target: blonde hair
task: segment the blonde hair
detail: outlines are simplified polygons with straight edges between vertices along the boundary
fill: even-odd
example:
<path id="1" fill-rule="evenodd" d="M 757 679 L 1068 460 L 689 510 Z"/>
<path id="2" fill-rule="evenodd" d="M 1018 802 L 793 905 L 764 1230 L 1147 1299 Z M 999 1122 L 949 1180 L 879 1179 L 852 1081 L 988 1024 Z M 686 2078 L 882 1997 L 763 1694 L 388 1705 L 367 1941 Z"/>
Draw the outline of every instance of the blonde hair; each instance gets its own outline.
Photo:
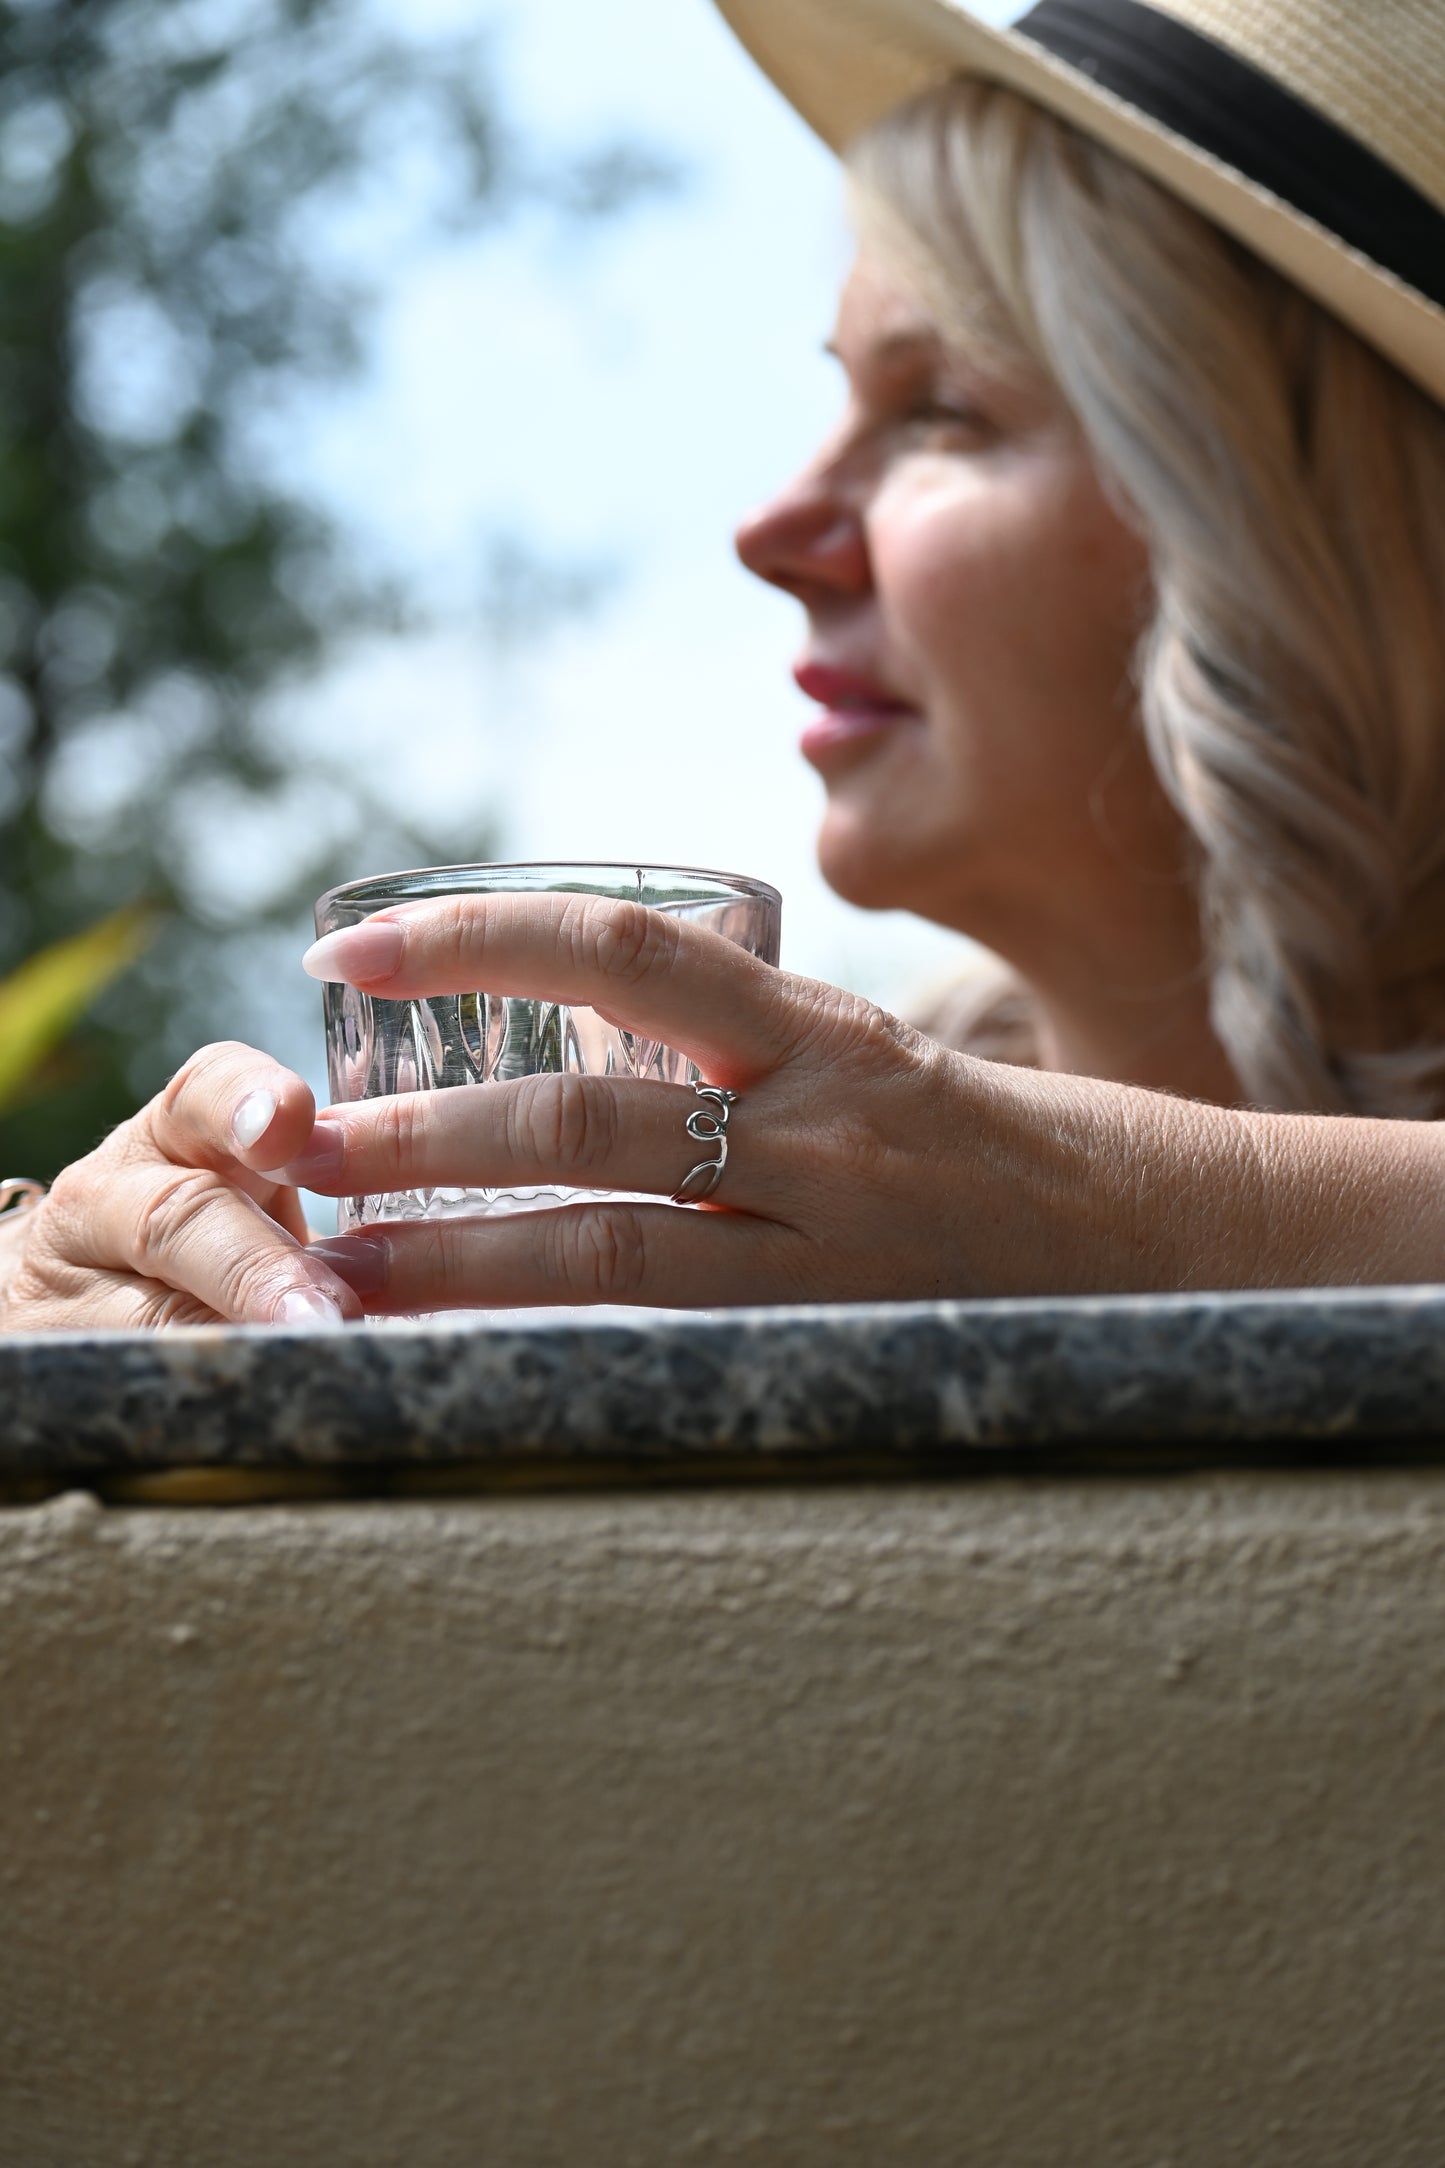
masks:
<path id="1" fill-rule="evenodd" d="M 1044 372 L 1079 421 L 1101 471 L 1150 545 L 1155 601 L 1139 660 L 1140 707 L 1152 763 L 1194 839 L 1214 1026 L 1250 1101 L 1262 1106 L 1398 1116 L 1445 1113 L 1445 411 L 1293 285 L 1116 156 L 1009 91 L 962 80 L 907 104 L 862 138 L 849 160 L 859 229 L 919 285 L 945 336 L 982 349 L 993 366 Z"/>

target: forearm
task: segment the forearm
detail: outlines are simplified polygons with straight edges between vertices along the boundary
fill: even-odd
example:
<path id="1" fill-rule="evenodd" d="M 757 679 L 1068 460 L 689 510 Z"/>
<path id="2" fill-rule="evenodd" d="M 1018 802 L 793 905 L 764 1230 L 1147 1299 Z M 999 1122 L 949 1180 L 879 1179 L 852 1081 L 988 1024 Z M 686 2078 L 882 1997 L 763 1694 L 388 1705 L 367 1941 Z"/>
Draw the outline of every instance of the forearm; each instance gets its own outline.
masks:
<path id="1" fill-rule="evenodd" d="M 989 1197 L 1006 1292 L 1094 1292 L 1406 1283 L 1445 1279 L 1445 1125 L 1237 1112 L 1089 1080 L 1010 1073 L 993 1109 L 1006 1179 Z"/>

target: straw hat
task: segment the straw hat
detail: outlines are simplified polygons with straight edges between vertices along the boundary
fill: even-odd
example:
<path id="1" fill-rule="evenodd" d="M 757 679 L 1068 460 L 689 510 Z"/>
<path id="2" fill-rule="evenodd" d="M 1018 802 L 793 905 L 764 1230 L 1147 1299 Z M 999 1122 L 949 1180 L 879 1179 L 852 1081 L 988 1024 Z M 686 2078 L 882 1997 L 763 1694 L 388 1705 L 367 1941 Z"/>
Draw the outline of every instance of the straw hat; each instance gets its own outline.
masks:
<path id="1" fill-rule="evenodd" d="M 828 144 L 838 150 L 898 102 L 959 74 L 983 77 L 1011 87 L 1089 134 L 1187 201 L 1295 281 L 1445 403 L 1445 0 L 1063 0 L 1041 0 L 1007 32 L 980 23 L 959 0 L 716 0 L 723 14 L 776 85 Z"/>

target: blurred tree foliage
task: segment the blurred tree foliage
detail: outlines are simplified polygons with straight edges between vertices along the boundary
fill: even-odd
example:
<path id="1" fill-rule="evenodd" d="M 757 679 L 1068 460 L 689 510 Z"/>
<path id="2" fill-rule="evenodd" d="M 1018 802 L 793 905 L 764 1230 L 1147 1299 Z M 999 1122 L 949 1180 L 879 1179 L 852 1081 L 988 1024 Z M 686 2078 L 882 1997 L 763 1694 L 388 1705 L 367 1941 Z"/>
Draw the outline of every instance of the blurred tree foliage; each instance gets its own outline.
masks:
<path id="1" fill-rule="evenodd" d="M 190 1044 L 226 1031 L 230 987 L 285 925 L 292 958 L 298 907 L 334 879 L 368 868 L 477 854 L 476 808 L 451 835 L 409 831 L 343 762 L 323 769 L 265 726 L 266 696 L 305 675 L 359 629 L 406 622 L 413 606 L 401 585 L 359 575 L 333 522 L 270 472 L 256 450 L 268 416 L 298 389 L 357 368 L 373 288 L 334 235 L 409 208 L 414 242 L 541 205 L 568 222 L 608 218 L 672 178 L 666 161 L 617 143 L 540 163 L 505 125 L 484 43 L 398 39 L 363 0 L 0 0 L 0 973 L 120 906 L 140 902 L 163 913 L 161 936 L 0 1124 L 0 1171 L 51 1175 L 153 1090 Z M 206 835 L 261 833 L 272 816 L 301 841 L 287 880 L 241 916 L 207 891 Z M 586 595 L 504 543 L 496 558 L 505 637 Z"/>

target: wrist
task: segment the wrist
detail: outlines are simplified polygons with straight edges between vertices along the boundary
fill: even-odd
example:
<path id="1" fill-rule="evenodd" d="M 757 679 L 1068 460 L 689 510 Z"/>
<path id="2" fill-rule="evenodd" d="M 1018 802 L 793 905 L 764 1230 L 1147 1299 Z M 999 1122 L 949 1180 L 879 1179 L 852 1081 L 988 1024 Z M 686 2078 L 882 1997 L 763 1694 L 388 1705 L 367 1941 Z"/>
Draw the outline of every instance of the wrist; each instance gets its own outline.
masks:
<path id="1" fill-rule="evenodd" d="M 999 1292 L 1072 1294 L 1168 1292 L 1292 1283 L 1296 1231 L 1271 1164 L 1271 1141 L 1257 1126 L 1272 1119 L 1090 1078 L 977 1065 L 986 1078 L 1007 1236 L 997 1260 L 1007 1278 L 992 1282 Z"/>
<path id="2" fill-rule="evenodd" d="M 1041 1072 L 956 1056 L 966 1073 L 974 1156 L 977 1283 L 988 1292 L 1006 1295 L 1130 1292 L 1169 1284 L 1169 1231 L 1152 1217 L 1146 1191 L 1157 1197 L 1147 1130 L 1153 1095 L 1062 1074 Z"/>
<path id="3" fill-rule="evenodd" d="M 1010 1282 L 998 1292 L 1154 1292 L 1427 1282 L 1440 1278 L 1445 1261 L 1445 1124 L 1264 1113 L 1187 1101 L 1094 1080 L 990 1069 L 987 1091 L 1012 1205 L 1011 1239 L 1000 1254 Z"/>

